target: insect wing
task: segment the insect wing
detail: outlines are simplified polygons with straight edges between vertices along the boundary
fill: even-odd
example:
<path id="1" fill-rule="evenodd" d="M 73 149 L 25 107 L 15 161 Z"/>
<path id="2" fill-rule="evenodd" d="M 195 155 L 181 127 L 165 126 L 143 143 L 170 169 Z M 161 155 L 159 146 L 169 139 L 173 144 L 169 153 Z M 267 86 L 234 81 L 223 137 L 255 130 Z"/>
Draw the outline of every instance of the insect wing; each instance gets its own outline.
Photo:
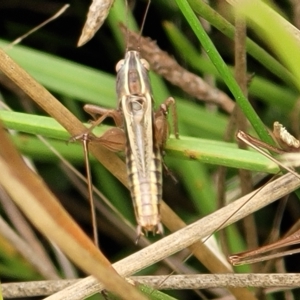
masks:
<path id="1" fill-rule="evenodd" d="M 117 87 L 118 99 L 120 99 L 119 105 L 124 117 L 125 125 L 131 151 L 135 160 L 139 174 L 145 177 L 150 168 L 153 150 L 153 122 L 152 101 L 150 85 L 146 68 L 141 64 L 138 51 L 128 51 L 125 57 L 124 62 L 118 72 Z"/>

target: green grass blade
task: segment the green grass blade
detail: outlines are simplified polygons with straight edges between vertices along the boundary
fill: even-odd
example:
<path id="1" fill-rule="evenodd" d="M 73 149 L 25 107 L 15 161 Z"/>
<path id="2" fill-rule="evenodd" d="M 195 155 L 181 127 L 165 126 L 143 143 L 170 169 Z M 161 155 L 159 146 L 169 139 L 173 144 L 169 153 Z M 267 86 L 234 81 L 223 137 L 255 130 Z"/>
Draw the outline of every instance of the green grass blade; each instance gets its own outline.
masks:
<path id="1" fill-rule="evenodd" d="M 241 168 L 256 171 L 275 173 L 278 171 L 278 167 L 274 163 L 270 163 L 268 159 L 257 152 L 238 149 L 236 144 L 204 139 L 181 136 L 179 140 L 172 138 L 169 139 L 166 146 L 166 153 L 172 156 L 183 159 L 194 160 L 206 163 L 226 166 L 236 168 Z M 44 136 L 63 140 L 64 142 L 68 139 L 68 135 L 65 130 L 52 118 L 27 114 L 3 111 L 0 111 L 0 117 L 8 128 L 32 134 L 39 134 Z M 98 137 L 107 130 L 108 126 L 101 126 L 95 130 Z"/>
<path id="2" fill-rule="evenodd" d="M 223 60 L 217 51 L 214 45 L 208 36 L 186 0 L 176 0 L 177 3 L 183 14 L 188 22 L 201 43 L 207 54 L 221 75 L 224 81 L 234 96 L 237 102 L 244 113 L 259 136 L 262 140 L 270 144 L 274 144 L 266 129 L 264 125 L 246 98 L 243 94 L 237 83 L 234 79 Z"/>
<path id="3" fill-rule="evenodd" d="M 288 86 L 295 87 L 297 83 L 295 78 L 291 72 L 281 64 L 273 57 L 268 53 L 249 38 L 247 38 L 246 42 L 246 46 L 247 52 L 269 70 L 276 76 L 280 77 Z M 193 0 L 188 0 L 190 5 L 196 14 L 202 17 L 207 20 L 210 24 L 222 32 L 223 34 L 232 39 L 234 38 L 235 27 L 217 12 L 212 9 L 211 7 L 201 0 L 197 1 Z"/>
<path id="4" fill-rule="evenodd" d="M 200 53 L 175 25 L 169 22 L 165 22 L 164 27 L 169 38 L 173 45 L 175 50 L 182 59 L 187 63 L 190 68 L 203 73 L 214 75 L 217 80 L 223 82 L 222 77 L 210 60 L 204 58 Z M 295 91 L 259 76 L 255 75 L 251 80 L 249 87 L 249 95 L 257 97 L 264 102 L 273 106 L 276 106 L 286 113 L 291 112 L 297 100 L 298 95 Z M 229 67 L 229 70 L 233 73 L 233 67 Z"/>
<path id="5" fill-rule="evenodd" d="M 255 30 L 257 34 L 261 35 L 261 38 L 266 41 L 295 77 L 296 79 L 295 83 L 300 92 L 300 41 L 298 37 L 299 33 L 295 28 L 272 9 L 262 2 L 260 1 L 254 0 L 252 1 L 244 1 L 237 6 L 239 12 L 244 14 L 251 21 L 250 24 Z"/>
<path id="6" fill-rule="evenodd" d="M 55 56 L 22 46 L 17 46 L 7 52 L 20 66 L 21 66 L 28 72 L 39 82 L 49 89 L 56 92 L 70 97 L 76 99 L 87 99 L 90 103 L 94 103 L 99 105 L 115 107 L 116 103 L 115 88 L 115 77 L 106 73 L 99 71 L 93 69 Z M 1 40 L 0 41 L 0 47 L 4 47 L 7 43 Z"/>

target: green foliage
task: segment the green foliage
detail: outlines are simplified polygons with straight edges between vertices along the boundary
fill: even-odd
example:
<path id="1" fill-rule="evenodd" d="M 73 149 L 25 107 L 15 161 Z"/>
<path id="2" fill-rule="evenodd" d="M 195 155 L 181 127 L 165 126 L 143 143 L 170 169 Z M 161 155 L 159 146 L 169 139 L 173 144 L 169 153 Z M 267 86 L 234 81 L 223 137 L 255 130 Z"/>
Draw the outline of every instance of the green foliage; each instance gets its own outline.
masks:
<path id="1" fill-rule="evenodd" d="M 191 0 L 178 0 L 169 2 L 156 0 L 150 10 L 150 19 L 146 19 L 145 32 L 151 31 L 148 24 L 159 23 L 161 35 L 151 37 L 167 47 L 171 56 L 175 56 L 183 66 L 199 75 L 210 75 L 215 78 L 217 87 L 232 95 L 252 126 L 250 131 L 272 145 L 273 142 L 264 124 L 271 125 L 275 116 L 289 126 L 293 125 L 290 116 L 296 105 L 299 87 L 299 57 L 298 41 L 281 29 L 275 19 L 266 21 L 267 11 L 248 11 L 260 28 L 254 30 L 258 36 L 263 31 L 263 37 L 267 46 L 262 47 L 248 37 L 247 42 L 247 53 L 256 60 L 249 59 L 249 73 L 256 72 L 249 85 L 249 97 L 251 102 L 245 97 L 233 76 L 232 57 L 228 59 L 227 52 L 215 37 L 206 33 L 198 19 L 201 16 L 230 39 L 234 39 L 234 26 L 216 11 L 201 1 Z M 216 109 L 211 111 L 202 103 L 196 102 L 175 87 L 170 86 L 161 78 L 151 72 L 151 79 L 156 107 L 167 97 L 171 95 L 176 99 L 179 118 L 180 140 L 171 136 L 166 146 L 166 162 L 179 181 L 179 188 L 172 183 L 164 197 L 187 221 L 194 220 L 217 209 L 217 194 L 213 176 L 220 165 L 231 168 L 226 179 L 238 182 L 236 176 L 239 169 L 273 174 L 278 172 L 279 168 L 262 155 L 251 150 L 240 150 L 233 139 L 230 143 L 224 143 L 223 138 L 230 116 Z M 45 49 L 37 50 L 32 47 L 18 45 L 7 52 L 15 61 L 73 111 L 80 116 L 82 103 L 89 103 L 111 108 L 115 108 L 117 103 L 115 88 L 115 75 L 112 70 L 116 60 L 124 51 L 124 41 L 118 28 L 119 20 L 128 21 L 134 29 L 138 28 L 132 14 L 126 15 L 123 1 L 116 0 L 107 23 L 87 48 L 73 51 L 89 54 L 95 51 L 100 56 L 104 55 L 108 65 L 99 66 L 97 62 L 84 65 L 85 58 L 74 60 L 71 54 L 61 55 L 58 44 L 64 41 L 64 36 L 53 37 L 46 29 L 43 36 L 37 34 L 37 43 L 42 40 L 49 44 L 53 43 L 53 53 L 48 53 Z M 48 164 L 57 164 L 58 160 L 51 151 L 33 136 L 38 134 L 50 139 L 52 145 L 66 158 L 77 165 L 83 165 L 82 147 L 78 144 L 65 145 L 70 135 L 54 120 L 44 115 L 35 107 L 33 113 L 0 111 L 0 117 L 7 128 L 18 132 L 12 137 L 19 150 L 46 169 Z M 101 168 L 96 170 L 98 162 L 91 158 L 95 182 L 100 185 L 103 192 L 111 201 L 118 211 L 135 224 L 131 201 L 123 186 Z M 133 248 L 113 230 L 113 241 L 120 250 L 110 255 L 112 259 L 131 253 Z M 244 242 L 239 231 L 235 227 L 229 235 L 229 244 L 234 245 L 236 251 L 242 250 Z M 6 92 L 3 97 L 8 104 L 12 103 L 20 110 L 14 96 Z M 10 267 L 0 266 L 2 274 L 8 277 L 15 271 Z M 99 136 L 108 129 L 107 125 L 102 125 L 94 131 Z M 0 47 L 4 47 L 12 37 L 8 35 L 0 41 Z M 150 299 L 172 299 L 165 294 Z M 29 280 L 37 275 L 28 268 Z M 209 59 L 200 53 L 199 43 Z M 15 31 L 18 26 L 10 24 L 10 30 Z M 182 195 L 182 199 L 176 199 L 172 202 L 177 194 Z M 57 174 L 53 171 L 52 175 L 54 184 Z M 280 58 L 274 58 L 269 48 Z M 81 121 L 86 122 L 89 117 L 83 116 Z M 135 14 L 140 17 L 139 5 Z M 190 202 L 187 208 L 185 205 L 185 198 Z M 24 274 L 20 271 L 19 278 L 23 278 Z M 72 42 L 68 38 L 66 44 Z M 277 38 L 280 31 L 281 39 Z"/>

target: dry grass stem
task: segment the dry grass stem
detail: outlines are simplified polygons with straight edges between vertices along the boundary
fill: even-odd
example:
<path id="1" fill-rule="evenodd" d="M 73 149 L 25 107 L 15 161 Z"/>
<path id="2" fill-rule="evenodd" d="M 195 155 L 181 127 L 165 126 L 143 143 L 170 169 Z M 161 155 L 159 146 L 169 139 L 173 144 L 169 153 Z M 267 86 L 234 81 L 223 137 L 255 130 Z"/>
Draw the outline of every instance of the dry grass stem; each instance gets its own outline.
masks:
<path id="1" fill-rule="evenodd" d="M 300 2 L 297 0 L 290 0 L 289 2 L 291 3 L 292 7 L 291 11 L 293 14 L 293 21 L 295 26 L 299 29 L 300 29 Z"/>
<path id="2" fill-rule="evenodd" d="M 4 128 L 1 125 L 0 132 L 0 138 L 2 142 L 0 149 L 0 168 L 6 176 L 0 176 L 0 182 L 6 191 L 24 213 L 41 232 L 60 247 L 73 261 L 89 274 L 93 274 L 106 285 L 106 288 L 120 295 L 123 294 L 125 289 L 129 299 L 143 299 L 143 296 L 135 289 L 116 274 L 110 263 L 83 232 L 78 225 L 74 222 L 48 189 L 42 180 L 28 168 L 15 149 L 8 136 Z"/>
<path id="3" fill-rule="evenodd" d="M 164 290 L 201 289 L 223 287 L 262 287 L 266 288 L 274 287 L 278 288 L 277 291 L 280 291 L 280 287 L 285 288 L 297 288 L 300 284 L 300 275 L 291 273 L 289 274 L 284 273 L 268 274 L 256 274 L 204 274 L 182 275 L 171 275 L 168 280 L 159 286 L 159 290 Z M 80 279 L 74 279 L 72 280 L 56 280 L 10 283 L 2 284 L 2 295 L 7 299 L 20 297 L 45 296 L 50 295 L 80 281 Z M 156 288 L 162 281 L 164 276 L 133 276 L 128 278 L 138 284 L 144 284 Z"/>
<path id="4" fill-rule="evenodd" d="M 21 237 L 16 234 L 14 230 L 10 227 L 2 217 L 0 217 L 0 232 L 1 236 L 8 240 L 29 263 L 42 275 L 46 278 L 51 279 L 56 279 L 60 278 L 52 267 L 50 269 L 48 264 L 44 264 L 44 261 L 36 253 L 29 244 L 24 241 Z"/>
<path id="5" fill-rule="evenodd" d="M 37 31 L 41 28 L 45 26 L 47 24 L 58 18 L 60 16 L 68 9 L 70 5 L 68 4 L 66 4 L 58 11 L 52 16 L 45 21 L 40 24 L 23 35 L 19 37 L 15 40 L 9 44 L 5 47 L 5 50 L 11 49 L 14 45 L 16 45 L 20 43 L 26 38 L 33 33 Z"/>
<path id="6" fill-rule="evenodd" d="M 229 225 L 261 208 L 273 202 L 283 196 L 293 191 L 300 186 L 300 181 L 291 174 L 287 174 L 270 183 L 258 191 L 255 191 L 245 196 L 223 208 L 180 230 L 168 236 L 132 255 L 127 257 L 113 265 L 116 270 L 123 276 L 129 276 L 148 266 L 153 264 L 183 249 L 213 233 L 217 228 L 219 229 Z M 78 300 L 95 293 L 104 287 L 92 277 L 87 277 L 76 284 L 54 295 L 47 298 L 47 300 L 60 299 L 67 299 Z M 250 197 L 252 201 L 248 201 Z"/>
<path id="7" fill-rule="evenodd" d="M 236 15 L 235 18 L 235 25 L 236 29 L 234 43 L 235 41 L 235 64 L 234 68 L 235 72 L 235 78 L 245 97 L 248 97 L 248 88 L 247 65 L 246 42 L 247 35 L 246 34 L 246 20 L 241 17 Z M 248 248 L 252 249 L 258 247 L 258 234 L 255 222 L 254 215 L 248 215 L 243 221 L 243 225 L 245 233 Z M 247 170 L 240 169 L 238 170 L 240 179 L 242 195 L 247 194 L 253 190 L 253 186 L 251 172 Z M 238 129 L 243 131 L 248 132 L 248 123 L 246 118 L 240 107 L 236 105 L 234 112 Z M 242 141 L 238 140 L 238 144 L 239 148 L 244 149 L 249 148 Z M 252 271 L 258 272 L 261 266 L 257 264 L 252 266 Z"/>
<path id="8" fill-rule="evenodd" d="M 13 230 L 11 227 L 9 231 L 1 227 L 1 232 L 3 229 L 3 236 L 7 236 L 7 239 L 13 243 L 13 240 L 18 241 L 23 241 L 25 242 L 20 244 L 18 243 L 14 244 L 15 248 L 21 253 L 25 250 L 24 244 L 27 245 L 27 250 L 29 247 L 30 253 L 34 256 L 31 258 L 39 263 L 41 268 L 47 273 L 43 273 L 46 279 L 56 279 L 60 278 L 53 263 L 50 258 L 45 249 L 42 243 L 36 235 L 32 227 L 24 216 L 6 192 L 5 192 L 0 185 L 0 202 L 2 206 L 14 228 Z M 5 227 L 10 225 L 6 224 L 3 224 Z M 11 231 L 12 236 L 8 235 Z M 2 222 L 5 222 L 3 218 Z"/>

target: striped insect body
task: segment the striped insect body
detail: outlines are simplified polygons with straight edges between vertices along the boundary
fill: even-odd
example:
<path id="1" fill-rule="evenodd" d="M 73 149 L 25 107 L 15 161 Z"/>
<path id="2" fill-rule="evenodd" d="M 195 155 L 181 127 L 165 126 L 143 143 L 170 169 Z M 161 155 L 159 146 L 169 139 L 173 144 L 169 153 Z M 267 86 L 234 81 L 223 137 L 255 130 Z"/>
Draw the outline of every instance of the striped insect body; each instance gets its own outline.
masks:
<path id="1" fill-rule="evenodd" d="M 131 195 L 134 205 L 136 218 L 138 223 L 138 235 L 142 235 L 142 228 L 146 233 L 150 231 L 154 233 L 162 233 L 163 228 L 160 222 L 159 204 L 162 198 L 162 163 L 161 146 L 166 142 L 161 140 L 156 140 L 159 136 L 166 139 L 163 135 L 156 134 L 161 128 L 155 120 L 155 116 L 153 112 L 153 101 L 150 82 L 148 77 L 149 65 L 145 60 L 140 58 L 139 52 L 131 50 L 126 53 L 125 59 L 117 65 L 117 91 L 119 102 L 119 109 L 122 111 L 124 120 L 124 127 L 127 139 L 126 152 L 126 161 Z M 166 128 L 166 120 L 164 117 L 163 128 Z"/>
<path id="2" fill-rule="evenodd" d="M 117 109 L 107 109 L 93 105 L 87 105 L 83 108 L 96 119 L 87 132 L 91 132 L 94 127 L 98 125 L 107 117 L 113 118 L 116 124 L 117 128 L 109 130 L 100 137 L 91 137 L 91 142 L 98 142 L 103 146 L 113 151 L 119 151 L 125 149 L 127 170 L 130 191 L 136 218 L 138 224 L 137 233 L 138 237 L 149 232 L 163 234 L 163 227 L 161 223 L 160 206 L 160 202 L 162 198 L 162 154 L 163 148 L 169 135 L 169 126 L 167 121 L 168 107 L 173 106 L 173 117 L 176 117 L 175 100 L 170 97 L 161 105 L 155 113 L 153 106 L 154 102 L 152 95 L 150 81 L 148 76 L 149 66 L 148 62 L 140 57 L 140 53 L 134 50 L 126 51 L 124 59 L 119 62 L 116 67 L 117 75 L 117 80 L 116 87 L 118 102 Z M 175 126 L 176 137 L 178 137 L 177 122 Z M 81 136 L 75 138 L 80 140 Z"/>
<path id="3" fill-rule="evenodd" d="M 96 119 L 86 133 L 74 138 L 84 140 L 87 145 L 86 136 L 107 117 L 113 118 L 117 127 L 109 130 L 100 137 L 90 136 L 90 141 L 99 143 L 108 149 L 114 151 L 125 150 L 126 163 L 129 187 L 138 225 L 137 233 L 139 237 L 143 232 L 162 233 L 163 229 L 161 224 L 160 203 L 162 196 L 162 154 L 163 148 L 169 135 L 167 116 L 169 106 L 173 106 L 173 117 L 176 138 L 178 135 L 174 98 L 168 98 L 155 113 L 154 104 L 148 72 L 150 68 L 148 62 L 140 57 L 140 51 L 127 50 L 124 58 L 117 63 L 116 68 L 117 73 L 116 88 L 118 102 L 117 109 L 107 109 L 92 105 L 87 105 L 83 108 Z M 88 17 L 78 44 L 82 45 L 92 38 L 104 21 L 114 0 L 93 0 L 89 10 Z M 149 8 L 150 1 L 148 1 L 145 16 Z M 142 29 L 145 21 L 144 16 Z"/>

